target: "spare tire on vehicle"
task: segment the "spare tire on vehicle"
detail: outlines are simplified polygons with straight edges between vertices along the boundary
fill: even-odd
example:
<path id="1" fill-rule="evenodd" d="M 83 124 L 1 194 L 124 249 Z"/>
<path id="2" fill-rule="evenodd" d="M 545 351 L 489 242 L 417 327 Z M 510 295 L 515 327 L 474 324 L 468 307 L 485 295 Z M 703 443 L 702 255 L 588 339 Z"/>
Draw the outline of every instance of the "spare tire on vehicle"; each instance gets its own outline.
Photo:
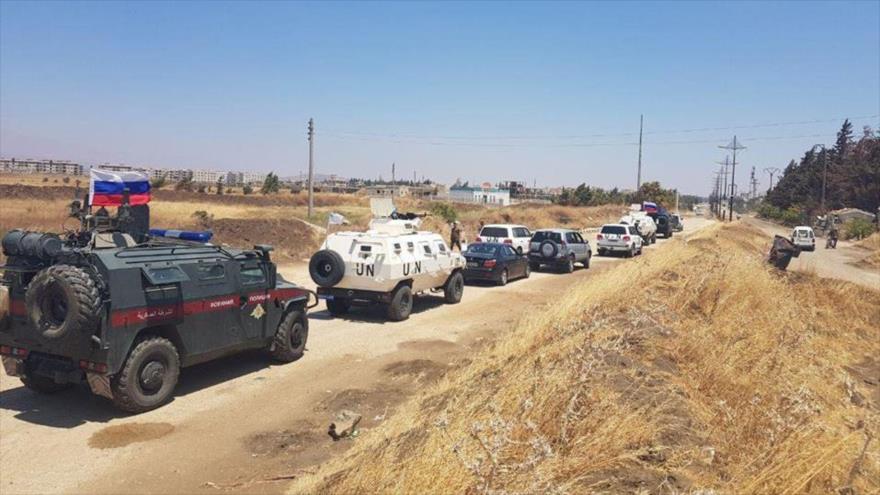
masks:
<path id="1" fill-rule="evenodd" d="M 96 328 L 100 313 L 101 298 L 97 285 L 91 275 L 81 268 L 69 265 L 54 265 L 39 272 L 29 284 L 25 296 L 25 301 L 28 317 L 31 323 L 45 339 L 59 339 L 72 332 L 91 332 Z"/>
<path id="2" fill-rule="evenodd" d="M 317 252 L 311 257 L 309 265 L 309 272 L 312 279 L 319 287 L 333 287 L 341 281 L 344 275 L 345 269 L 345 265 L 340 255 L 334 251 L 325 249 Z"/>
<path id="3" fill-rule="evenodd" d="M 545 258 L 553 258 L 557 255 L 558 251 L 557 244 L 549 240 L 546 240 L 541 243 L 540 247 L 540 251 L 541 255 Z"/>

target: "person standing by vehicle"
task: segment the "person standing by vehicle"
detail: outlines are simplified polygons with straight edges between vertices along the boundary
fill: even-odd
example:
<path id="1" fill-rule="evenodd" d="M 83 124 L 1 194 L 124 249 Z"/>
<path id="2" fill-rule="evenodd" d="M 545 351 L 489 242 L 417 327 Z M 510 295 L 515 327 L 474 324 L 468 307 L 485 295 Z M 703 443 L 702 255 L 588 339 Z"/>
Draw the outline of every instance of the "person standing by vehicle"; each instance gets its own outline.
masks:
<path id="1" fill-rule="evenodd" d="M 454 250 L 457 245 L 459 252 L 463 251 L 462 250 L 461 241 L 461 232 L 460 223 L 457 221 L 452 222 L 451 235 L 450 249 Z"/>

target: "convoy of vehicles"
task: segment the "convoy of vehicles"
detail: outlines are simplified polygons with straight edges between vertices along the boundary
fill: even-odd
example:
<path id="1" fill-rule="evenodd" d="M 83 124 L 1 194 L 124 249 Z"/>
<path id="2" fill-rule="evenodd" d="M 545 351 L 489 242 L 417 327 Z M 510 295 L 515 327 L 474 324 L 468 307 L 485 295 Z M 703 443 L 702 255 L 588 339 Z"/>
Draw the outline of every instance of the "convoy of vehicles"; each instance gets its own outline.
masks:
<path id="1" fill-rule="evenodd" d="M 90 207 L 73 202 L 70 212 L 82 222 L 81 229 L 62 235 L 12 230 L 1 239 L 6 261 L 0 280 L 0 355 L 7 375 L 19 377 L 28 388 L 48 394 L 85 381 L 94 393 L 109 398 L 122 410 L 141 413 L 171 401 L 181 368 L 247 349 L 264 349 L 276 360 L 290 362 L 302 357 L 308 336 L 308 310 L 324 300 L 331 315 L 345 315 L 355 305 L 384 304 L 388 320 L 399 321 L 410 317 L 414 295 L 437 292 L 451 305 L 462 300 L 465 282 L 482 280 L 504 285 L 544 266 L 571 273 L 578 262 L 589 269 L 593 248 L 578 230 L 556 228 L 531 231 L 523 225 L 486 225 L 464 253 L 454 253 L 439 234 L 419 230 L 421 215 L 398 213 L 388 198 L 372 201 L 373 219 L 366 232 L 338 232 L 330 234 L 309 262 L 309 272 L 318 289 L 316 293 L 282 279 L 270 257 L 271 246 L 259 245 L 248 251 L 210 245 L 210 233 L 150 230 L 147 205 L 130 207 L 125 199 L 114 218 L 92 214 Z M 643 245 L 653 243 L 660 226 L 654 219 L 670 217 L 657 211 L 639 211 L 625 216 L 620 223 L 604 225 L 597 236 L 597 254 L 622 253 L 630 257 L 642 253 Z M 807 249 L 815 249 L 815 238 L 810 227 L 796 227 L 791 242 Z"/>
<path id="2" fill-rule="evenodd" d="M 631 257 L 642 254 L 643 239 L 636 227 L 628 224 L 618 223 L 620 224 L 604 224 L 597 235 L 597 254 L 601 256 L 616 252 L 623 253 L 626 257 Z"/>
<path id="3" fill-rule="evenodd" d="M 789 241 L 802 250 L 807 251 L 815 251 L 816 243 L 816 238 L 813 229 L 808 226 L 795 226 L 791 234 Z"/>
<path id="4" fill-rule="evenodd" d="M 475 242 L 500 243 L 509 244 L 517 253 L 522 254 L 527 253 L 532 235 L 528 228 L 522 225 L 504 224 L 483 225 Z"/>
<path id="5" fill-rule="evenodd" d="M 590 244 L 578 231 L 569 229 L 542 229 L 535 232 L 530 241 L 528 259 L 532 270 L 538 270 L 544 265 L 568 273 L 574 272 L 575 263 L 581 263 L 584 268 L 589 268 L 592 252 Z"/>
<path id="6" fill-rule="evenodd" d="M 398 214 L 388 198 L 372 200 L 373 219 L 367 232 L 338 232 L 329 235 L 318 252 L 313 255 L 309 264 L 309 272 L 318 289 L 318 297 L 325 300 L 329 311 L 336 316 L 346 314 L 354 304 L 377 303 L 385 305 L 388 320 L 401 321 L 408 318 L 412 310 L 414 294 L 443 291 L 446 303 L 457 304 L 462 298 L 464 286 L 463 268 L 466 262 L 461 254 L 453 252 L 439 234 L 417 230 L 421 219 L 415 214 Z"/>
<path id="7" fill-rule="evenodd" d="M 507 284 L 511 280 L 517 278 L 529 278 L 531 269 L 527 255 L 519 254 L 510 244 L 494 243 L 471 243 L 463 254 L 466 260 L 466 267 L 464 271 L 465 282 L 478 281 L 490 281 L 502 286 Z"/>

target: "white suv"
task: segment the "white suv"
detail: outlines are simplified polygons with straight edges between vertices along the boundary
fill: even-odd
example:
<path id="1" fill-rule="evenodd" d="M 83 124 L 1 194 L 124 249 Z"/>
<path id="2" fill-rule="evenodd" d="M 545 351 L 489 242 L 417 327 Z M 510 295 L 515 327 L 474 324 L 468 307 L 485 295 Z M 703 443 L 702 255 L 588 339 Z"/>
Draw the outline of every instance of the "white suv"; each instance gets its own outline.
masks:
<path id="1" fill-rule="evenodd" d="M 791 236 L 791 242 L 803 250 L 810 251 L 815 251 L 815 235 L 813 229 L 808 226 L 798 226 L 793 229 Z"/>
<path id="2" fill-rule="evenodd" d="M 527 227 L 521 225 L 505 224 L 493 224 L 483 226 L 475 242 L 498 243 L 509 244 L 518 254 L 528 253 L 529 249 L 529 245 L 532 234 Z"/>
<path id="3" fill-rule="evenodd" d="M 602 226 L 601 230 L 597 235 L 597 251 L 598 255 L 603 256 L 607 253 L 618 252 L 624 253 L 628 258 L 642 253 L 643 240 L 636 227 L 632 225 L 622 224 L 607 224 Z"/>

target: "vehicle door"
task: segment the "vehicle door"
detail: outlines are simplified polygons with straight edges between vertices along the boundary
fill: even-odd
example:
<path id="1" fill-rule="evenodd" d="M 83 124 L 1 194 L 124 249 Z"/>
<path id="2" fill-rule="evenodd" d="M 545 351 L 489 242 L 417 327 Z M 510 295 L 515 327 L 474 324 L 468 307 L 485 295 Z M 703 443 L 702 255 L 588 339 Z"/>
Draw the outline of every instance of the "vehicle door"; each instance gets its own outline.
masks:
<path id="1" fill-rule="evenodd" d="M 628 227 L 630 236 L 633 240 L 634 245 L 637 250 L 641 248 L 643 240 L 637 229 L 634 227 Z"/>
<path id="2" fill-rule="evenodd" d="M 588 258 L 592 254 L 590 245 L 588 240 L 585 239 L 582 234 L 578 232 L 575 235 L 579 242 L 583 245 L 584 259 Z"/>
<path id="3" fill-rule="evenodd" d="M 505 245 L 501 250 L 501 254 L 508 269 L 508 274 L 509 278 L 513 278 L 520 277 L 525 275 L 525 269 L 527 265 L 527 257 L 519 254 L 513 247 Z"/>
<path id="4" fill-rule="evenodd" d="M 225 260 L 211 260 L 182 266 L 189 274 L 190 281 L 182 284 L 184 295 L 183 307 L 184 321 L 180 335 L 187 353 L 193 356 L 206 353 L 234 345 L 242 340 L 243 332 L 238 315 L 237 278 L 237 263 Z"/>
<path id="5" fill-rule="evenodd" d="M 568 246 L 569 252 L 574 255 L 575 260 L 578 261 L 583 260 L 586 256 L 585 244 L 581 240 L 579 241 L 576 233 L 572 232 L 565 232 L 565 241 Z"/>
<path id="6" fill-rule="evenodd" d="M 453 257 L 451 251 L 442 239 L 435 239 L 433 243 L 433 249 L 438 261 L 440 268 L 443 273 L 443 277 L 448 277 L 454 267 L 453 264 Z"/>
<path id="7" fill-rule="evenodd" d="M 513 247 L 518 251 L 516 252 L 524 254 L 528 253 L 531 236 L 530 232 L 527 228 L 523 227 L 517 227 L 513 229 Z"/>
<path id="8" fill-rule="evenodd" d="M 422 291 L 434 288 L 443 283 L 437 281 L 442 277 L 445 282 L 441 268 L 439 259 L 435 250 L 432 246 L 430 240 L 424 239 L 416 242 L 416 261 L 411 266 L 408 275 L 413 281 L 413 288 L 414 292 Z"/>
<path id="9" fill-rule="evenodd" d="M 267 270 L 263 261 L 255 258 L 239 262 L 239 317 L 244 334 L 247 339 L 258 339 L 266 336 L 266 314 L 269 309 L 269 292 Z"/>

